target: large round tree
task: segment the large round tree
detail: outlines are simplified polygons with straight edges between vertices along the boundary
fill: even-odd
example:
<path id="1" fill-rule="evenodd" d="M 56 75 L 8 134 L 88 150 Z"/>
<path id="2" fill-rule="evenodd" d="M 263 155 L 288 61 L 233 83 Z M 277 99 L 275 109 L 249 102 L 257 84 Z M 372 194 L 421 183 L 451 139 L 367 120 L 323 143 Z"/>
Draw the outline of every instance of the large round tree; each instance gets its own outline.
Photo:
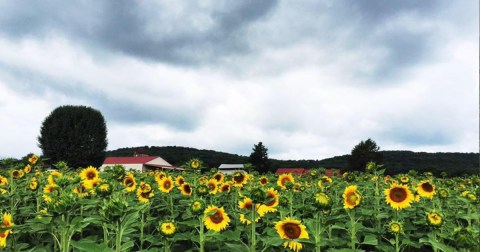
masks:
<path id="1" fill-rule="evenodd" d="M 63 161 L 67 162 L 69 166 L 74 168 L 92 166 L 99 167 L 104 161 L 107 144 L 107 130 L 105 120 L 102 114 L 97 110 L 90 107 L 66 105 L 57 108 L 43 121 L 38 139 L 39 145 L 43 152 L 43 156 L 48 159 L 48 163 L 53 164 L 59 161 Z"/>
<path id="2" fill-rule="evenodd" d="M 350 170 L 361 171 L 365 171 L 366 166 L 368 162 L 372 162 L 381 163 L 383 160 L 383 153 L 379 152 L 380 148 L 374 141 L 369 138 L 365 141 L 362 141 L 358 144 L 352 149 L 351 154 L 348 158 L 348 165 L 347 169 Z"/>

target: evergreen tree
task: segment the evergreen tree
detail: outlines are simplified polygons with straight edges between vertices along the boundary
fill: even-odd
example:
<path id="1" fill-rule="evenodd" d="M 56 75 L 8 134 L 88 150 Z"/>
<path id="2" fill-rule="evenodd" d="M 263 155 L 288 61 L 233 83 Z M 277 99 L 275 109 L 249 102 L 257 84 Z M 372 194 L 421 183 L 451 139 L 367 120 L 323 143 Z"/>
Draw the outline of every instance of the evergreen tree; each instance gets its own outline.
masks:
<path id="1" fill-rule="evenodd" d="M 40 148 L 42 149 L 43 155 L 49 164 L 53 164 L 59 161 L 66 161 L 70 167 L 86 167 L 90 165 L 98 167 L 103 163 L 105 156 L 105 152 L 107 145 L 107 130 L 105 121 L 103 116 L 99 111 L 89 107 L 66 105 L 57 108 L 43 121 L 38 139 Z"/>
<path id="2" fill-rule="evenodd" d="M 379 152 L 380 148 L 375 142 L 369 138 L 365 141 L 362 141 L 353 148 L 351 154 L 348 158 L 348 169 L 356 171 L 364 171 L 367 163 L 372 161 L 378 164 L 383 161 L 383 155 Z"/>
<path id="3" fill-rule="evenodd" d="M 253 165 L 254 169 L 260 173 L 267 173 L 269 170 L 268 149 L 264 146 L 262 142 L 257 143 L 259 144 L 254 145 L 254 148 L 251 150 L 253 151 L 250 156 L 250 163 Z"/>

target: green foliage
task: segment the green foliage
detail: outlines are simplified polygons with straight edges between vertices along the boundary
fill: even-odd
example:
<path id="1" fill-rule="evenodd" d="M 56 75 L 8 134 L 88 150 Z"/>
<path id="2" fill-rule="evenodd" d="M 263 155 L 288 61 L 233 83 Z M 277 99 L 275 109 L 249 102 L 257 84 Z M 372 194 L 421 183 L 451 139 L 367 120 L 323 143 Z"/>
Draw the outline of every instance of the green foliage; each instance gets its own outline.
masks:
<path id="1" fill-rule="evenodd" d="M 348 164 L 347 169 L 350 170 L 360 171 L 364 171 L 367 163 L 372 161 L 378 163 L 382 163 L 383 155 L 379 151 L 379 147 L 374 141 L 369 138 L 366 141 L 362 141 L 354 147 L 348 160 Z"/>
<path id="2" fill-rule="evenodd" d="M 38 139 L 40 148 L 42 149 L 44 157 L 50 165 L 59 161 L 66 161 L 70 167 L 86 167 L 90 165 L 98 167 L 103 163 L 105 156 L 105 152 L 107 145 L 107 130 L 105 121 L 103 116 L 99 111 L 89 107 L 68 105 L 59 107 L 52 111 L 50 115 L 43 121 Z"/>
<path id="3" fill-rule="evenodd" d="M 257 143 L 259 144 L 254 145 L 252 152 L 250 156 L 250 163 L 253 165 L 254 169 L 260 173 L 264 173 L 268 172 L 270 168 L 268 156 L 268 149 L 264 146 L 262 142 Z"/>

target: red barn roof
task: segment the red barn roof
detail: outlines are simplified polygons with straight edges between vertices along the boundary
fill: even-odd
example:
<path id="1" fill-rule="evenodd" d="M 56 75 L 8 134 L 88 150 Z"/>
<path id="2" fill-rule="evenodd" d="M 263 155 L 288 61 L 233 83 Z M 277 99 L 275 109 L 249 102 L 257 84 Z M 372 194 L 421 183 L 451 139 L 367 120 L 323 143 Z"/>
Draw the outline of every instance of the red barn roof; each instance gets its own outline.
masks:
<path id="1" fill-rule="evenodd" d="M 138 157 L 107 157 L 104 162 L 105 165 L 110 164 L 144 164 L 157 158 L 160 158 L 157 156 L 140 156 Z"/>
<path id="2" fill-rule="evenodd" d="M 292 173 L 294 175 L 300 176 L 305 171 L 309 171 L 302 168 L 278 168 L 275 174 L 279 175 L 285 173 Z"/>
<path id="3" fill-rule="evenodd" d="M 327 174 L 324 174 L 330 177 L 334 176 L 334 174 L 338 176 L 341 175 L 340 170 L 341 169 L 325 169 L 325 173 Z"/>

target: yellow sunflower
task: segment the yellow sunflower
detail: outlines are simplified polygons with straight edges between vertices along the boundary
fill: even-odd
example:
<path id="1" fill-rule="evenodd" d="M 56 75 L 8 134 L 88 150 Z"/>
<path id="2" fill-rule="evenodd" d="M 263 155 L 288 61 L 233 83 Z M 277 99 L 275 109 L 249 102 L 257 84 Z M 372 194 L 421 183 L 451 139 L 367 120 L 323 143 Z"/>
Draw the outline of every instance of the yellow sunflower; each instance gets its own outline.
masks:
<path id="1" fill-rule="evenodd" d="M 278 177 L 277 184 L 279 186 L 283 189 L 286 189 L 286 186 L 287 182 L 294 183 L 294 178 L 291 173 L 286 173 L 282 174 Z"/>
<path id="2" fill-rule="evenodd" d="M 102 182 L 100 178 L 98 176 L 96 179 L 90 180 L 83 180 L 82 183 L 85 187 L 88 191 L 88 189 L 92 189 L 94 188 Z"/>
<path id="3" fill-rule="evenodd" d="M 215 195 L 217 193 L 218 189 L 218 184 L 216 179 L 211 179 L 207 181 L 206 184 L 209 189 L 209 194 Z"/>
<path id="4" fill-rule="evenodd" d="M 32 155 L 28 160 L 30 164 L 34 165 L 35 164 L 36 164 L 39 158 L 37 155 Z"/>
<path id="5" fill-rule="evenodd" d="M 50 194 L 56 191 L 58 187 L 57 185 L 53 184 L 54 185 L 50 184 L 48 184 L 44 187 L 43 192 L 49 194 Z"/>
<path id="6" fill-rule="evenodd" d="M 173 189 L 174 185 L 174 184 L 173 180 L 171 176 L 165 176 L 164 178 L 159 181 L 158 186 L 159 190 L 163 192 L 164 193 L 168 193 Z"/>
<path id="7" fill-rule="evenodd" d="M 259 182 L 261 186 L 266 186 L 269 182 L 268 178 L 266 176 L 262 176 L 261 178 L 260 176 Z"/>
<path id="8" fill-rule="evenodd" d="M 27 172 L 27 174 L 31 172 L 31 166 L 32 165 L 28 164 L 23 168 L 25 169 L 23 169 L 26 174 Z"/>
<path id="9" fill-rule="evenodd" d="M 252 210 L 253 206 L 253 203 L 251 199 L 247 197 L 246 198 L 245 196 L 243 201 L 239 201 L 238 204 L 239 208 L 242 209 Z"/>
<path id="10" fill-rule="evenodd" d="M 182 185 L 177 188 L 180 190 L 183 195 L 190 196 L 192 193 L 192 189 L 189 183 L 183 183 Z"/>
<path id="11" fill-rule="evenodd" d="M 36 178 L 37 177 L 32 177 L 34 178 L 30 179 L 29 186 L 30 190 L 35 191 L 38 187 L 38 182 Z"/>
<path id="12" fill-rule="evenodd" d="M 4 228 L 8 228 L 14 226 L 14 224 L 12 220 L 12 215 L 8 213 L 4 213 L 3 216 L 2 221 L 2 225 L 3 223 Z"/>
<path id="13" fill-rule="evenodd" d="M 201 164 L 201 161 L 198 159 L 193 159 L 189 161 L 189 164 L 190 168 L 195 169 L 196 169 L 200 168 Z"/>
<path id="14" fill-rule="evenodd" d="M 344 208 L 347 209 L 352 209 L 359 205 L 361 200 L 361 196 L 360 195 L 357 191 L 357 186 L 353 185 L 345 188 L 343 195 L 342 195 L 344 199 Z"/>
<path id="15" fill-rule="evenodd" d="M 4 177 L 1 175 L 0 176 L 0 186 L 7 185 L 9 184 L 8 179 Z"/>
<path id="16" fill-rule="evenodd" d="M 280 238 L 288 240 L 283 244 L 285 248 L 289 248 L 294 251 L 297 252 L 301 250 L 303 246 L 300 242 L 296 241 L 299 239 L 309 239 L 309 235 L 306 230 L 305 226 L 301 224 L 301 221 L 292 219 L 288 216 L 285 220 L 276 222 L 275 224 L 275 228 Z"/>
<path id="17" fill-rule="evenodd" d="M 394 182 L 389 189 L 385 189 L 384 191 L 386 198 L 386 203 L 390 205 L 393 209 L 399 210 L 410 206 L 410 205 L 414 200 L 414 196 L 407 186 L 395 184 Z"/>
<path id="18" fill-rule="evenodd" d="M 435 226 L 440 226 L 443 222 L 443 220 L 442 216 L 435 212 L 431 212 L 427 214 L 427 220 L 430 225 Z"/>
<path id="19" fill-rule="evenodd" d="M 136 187 L 137 184 L 133 174 L 127 174 L 123 180 L 123 184 L 127 192 L 131 192 L 135 191 Z"/>
<path id="20" fill-rule="evenodd" d="M 155 179 L 158 184 L 159 184 L 161 180 L 165 177 L 166 177 L 166 176 L 165 172 L 161 171 L 156 171 L 155 174 Z"/>
<path id="21" fill-rule="evenodd" d="M 388 225 L 388 231 L 394 234 L 397 234 L 402 232 L 403 231 L 403 227 L 401 223 L 397 221 L 391 221 Z"/>
<path id="22" fill-rule="evenodd" d="M 226 213 L 223 207 L 219 208 L 215 206 L 212 205 L 206 208 L 204 212 L 204 224 L 207 229 L 219 232 L 227 227 L 230 222 L 230 219 Z"/>
<path id="23" fill-rule="evenodd" d="M 247 183 L 248 177 L 245 173 L 241 172 L 235 172 L 233 175 L 232 180 L 234 184 L 233 185 L 237 187 L 243 187 L 243 185 Z"/>
<path id="24" fill-rule="evenodd" d="M 73 192 L 79 196 L 81 198 L 87 197 L 88 195 L 88 194 L 87 190 L 83 184 L 81 184 L 77 186 L 73 189 Z"/>
<path id="25" fill-rule="evenodd" d="M 185 183 L 185 180 L 183 176 L 182 175 L 178 175 L 175 180 L 175 184 L 178 186 L 180 186 Z"/>
<path id="26" fill-rule="evenodd" d="M 321 179 L 323 183 L 332 183 L 333 181 L 331 177 L 324 175 Z"/>
<path id="27" fill-rule="evenodd" d="M 218 172 L 213 175 L 213 180 L 214 178 L 217 182 L 218 183 L 222 183 L 224 179 L 224 174 L 222 172 Z"/>
<path id="28" fill-rule="evenodd" d="M 57 184 L 56 181 L 58 179 L 62 177 L 62 173 L 61 173 L 57 171 L 54 171 L 50 172 L 50 173 L 47 179 L 47 180 L 49 184 L 53 185 Z"/>
<path id="29" fill-rule="evenodd" d="M 176 231 L 176 227 L 174 223 L 172 222 L 163 222 L 160 226 L 161 233 L 166 236 L 170 236 L 174 234 Z"/>
<path id="30" fill-rule="evenodd" d="M 266 213 L 272 212 L 276 212 L 277 210 L 276 206 L 277 207 L 279 203 L 279 197 L 278 190 L 277 192 L 274 188 L 270 188 L 265 191 L 266 197 L 265 204 L 262 204 L 259 208 L 258 212 L 262 215 Z"/>
<path id="31" fill-rule="evenodd" d="M 227 182 L 226 182 L 220 185 L 219 188 L 219 192 L 226 193 L 230 193 L 231 191 L 231 187 L 232 183 L 229 181 Z"/>
<path id="32" fill-rule="evenodd" d="M 422 197 L 432 199 L 435 194 L 436 194 L 434 185 L 428 181 L 422 181 L 417 185 L 416 189 L 418 194 Z"/>
<path id="33" fill-rule="evenodd" d="M 98 170 L 94 167 L 93 166 L 89 166 L 81 171 L 80 176 L 82 180 L 95 180 L 99 178 L 99 174 Z"/>
<path id="34" fill-rule="evenodd" d="M 140 186 L 137 190 L 136 194 L 137 198 L 141 203 L 145 203 L 149 202 L 150 199 L 154 197 L 154 195 L 153 190 L 150 189 L 149 191 L 145 190 L 142 190 L 142 189 Z"/>
<path id="35" fill-rule="evenodd" d="M 400 177 L 400 182 L 404 184 L 410 183 L 408 182 L 410 181 L 409 177 L 405 176 L 401 176 L 403 177 Z"/>

